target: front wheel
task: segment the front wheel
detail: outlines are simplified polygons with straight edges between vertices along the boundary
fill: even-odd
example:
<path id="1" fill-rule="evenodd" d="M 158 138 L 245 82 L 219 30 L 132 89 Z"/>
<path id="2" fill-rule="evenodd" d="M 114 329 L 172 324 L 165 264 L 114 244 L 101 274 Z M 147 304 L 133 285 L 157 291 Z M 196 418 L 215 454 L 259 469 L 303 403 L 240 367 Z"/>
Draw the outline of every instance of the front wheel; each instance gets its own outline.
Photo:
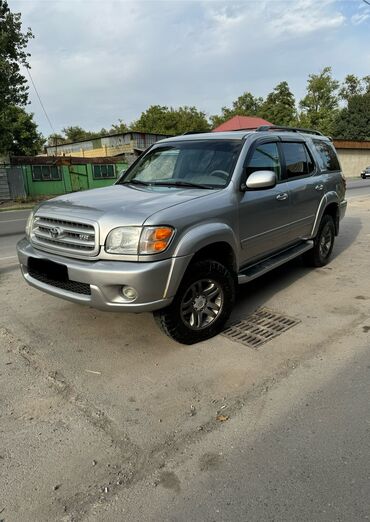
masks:
<path id="1" fill-rule="evenodd" d="M 232 310 L 235 298 L 235 282 L 230 270 L 219 262 L 210 260 L 202 260 L 191 264 L 186 272 L 175 297 L 171 305 L 164 309 L 154 312 L 156 321 L 164 333 L 178 342 L 185 344 L 193 344 L 205 340 L 218 334 L 229 317 Z"/>
<path id="2" fill-rule="evenodd" d="M 331 215 L 325 214 L 321 221 L 318 233 L 314 240 L 314 244 L 313 248 L 304 254 L 305 261 L 311 266 L 318 267 L 324 266 L 329 262 L 334 245 L 335 235 L 335 228 L 334 221 Z"/>

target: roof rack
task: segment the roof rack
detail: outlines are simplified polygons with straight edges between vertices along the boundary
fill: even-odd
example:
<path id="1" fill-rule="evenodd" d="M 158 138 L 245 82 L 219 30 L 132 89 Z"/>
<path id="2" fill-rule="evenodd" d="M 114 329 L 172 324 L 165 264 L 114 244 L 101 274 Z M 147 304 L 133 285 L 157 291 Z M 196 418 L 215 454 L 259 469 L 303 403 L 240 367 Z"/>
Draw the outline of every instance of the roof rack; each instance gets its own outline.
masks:
<path id="1" fill-rule="evenodd" d="M 183 135 L 187 135 L 196 134 L 207 133 L 211 131 L 201 130 L 203 131 L 187 131 L 182 134 Z"/>
<path id="2" fill-rule="evenodd" d="M 281 126 L 269 125 L 264 125 L 257 128 L 255 132 L 272 131 L 283 131 L 298 132 L 322 136 L 324 135 L 320 132 L 316 130 L 294 127 Z"/>

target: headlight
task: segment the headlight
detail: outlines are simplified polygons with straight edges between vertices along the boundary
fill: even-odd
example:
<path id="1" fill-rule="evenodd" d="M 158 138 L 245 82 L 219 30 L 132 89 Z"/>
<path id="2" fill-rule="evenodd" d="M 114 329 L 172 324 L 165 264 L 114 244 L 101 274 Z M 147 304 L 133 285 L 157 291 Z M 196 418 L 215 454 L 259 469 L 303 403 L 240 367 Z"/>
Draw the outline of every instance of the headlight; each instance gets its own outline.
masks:
<path id="1" fill-rule="evenodd" d="M 35 212 L 33 211 L 32 210 L 27 220 L 25 229 L 26 237 L 29 239 L 31 235 L 33 225 L 34 217 Z"/>
<path id="2" fill-rule="evenodd" d="M 141 227 L 120 227 L 115 229 L 114 229 L 108 234 L 106 242 L 106 250 L 108 253 L 119 254 L 138 254 L 138 247 L 141 231 Z"/>
<path id="3" fill-rule="evenodd" d="M 159 226 L 155 227 L 120 227 L 112 230 L 107 236 L 105 248 L 108 253 L 125 255 L 126 254 L 150 254 L 163 252 L 168 246 L 174 234 L 174 228 L 166 226 Z"/>

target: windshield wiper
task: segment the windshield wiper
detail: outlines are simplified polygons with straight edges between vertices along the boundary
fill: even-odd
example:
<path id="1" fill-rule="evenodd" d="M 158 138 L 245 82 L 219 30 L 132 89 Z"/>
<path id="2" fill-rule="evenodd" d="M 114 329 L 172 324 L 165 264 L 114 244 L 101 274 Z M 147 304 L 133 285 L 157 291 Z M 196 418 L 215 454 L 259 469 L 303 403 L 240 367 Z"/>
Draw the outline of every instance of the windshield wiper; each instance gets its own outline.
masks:
<path id="1" fill-rule="evenodd" d="M 155 181 L 151 183 L 152 185 L 159 186 L 168 186 L 181 187 L 200 188 L 205 189 L 209 189 L 216 188 L 212 185 L 200 184 L 179 180 L 175 181 L 167 180 L 162 180 L 164 181 L 158 180 L 160 181 Z"/>
<path id="2" fill-rule="evenodd" d="M 149 186 L 151 183 L 137 179 L 131 179 L 133 180 L 124 181 L 120 184 L 135 184 L 140 185 Z"/>

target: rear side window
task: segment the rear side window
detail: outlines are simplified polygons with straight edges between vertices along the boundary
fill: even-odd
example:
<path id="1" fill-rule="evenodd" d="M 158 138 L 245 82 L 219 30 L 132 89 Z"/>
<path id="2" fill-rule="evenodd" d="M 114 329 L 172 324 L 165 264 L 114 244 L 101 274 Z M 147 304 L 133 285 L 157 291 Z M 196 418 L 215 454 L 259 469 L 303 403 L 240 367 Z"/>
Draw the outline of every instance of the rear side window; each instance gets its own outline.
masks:
<path id="1" fill-rule="evenodd" d="M 336 171 L 340 170 L 339 162 L 335 151 L 331 144 L 324 141 L 318 140 L 313 140 L 314 145 L 318 153 L 320 165 L 321 170 L 326 171 Z"/>
<path id="2" fill-rule="evenodd" d="M 279 155 L 278 148 L 276 143 L 266 143 L 257 145 L 251 157 L 247 166 L 247 176 L 249 176 L 252 172 L 257 171 L 265 170 L 274 171 L 278 179 L 282 178 L 281 177 L 281 167 Z"/>
<path id="3" fill-rule="evenodd" d="M 299 177 L 306 176 L 310 175 L 314 170 L 314 164 L 308 151 L 304 143 L 284 142 L 281 145 L 285 159 L 286 167 L 286 176 L 287 180 Z"/>

